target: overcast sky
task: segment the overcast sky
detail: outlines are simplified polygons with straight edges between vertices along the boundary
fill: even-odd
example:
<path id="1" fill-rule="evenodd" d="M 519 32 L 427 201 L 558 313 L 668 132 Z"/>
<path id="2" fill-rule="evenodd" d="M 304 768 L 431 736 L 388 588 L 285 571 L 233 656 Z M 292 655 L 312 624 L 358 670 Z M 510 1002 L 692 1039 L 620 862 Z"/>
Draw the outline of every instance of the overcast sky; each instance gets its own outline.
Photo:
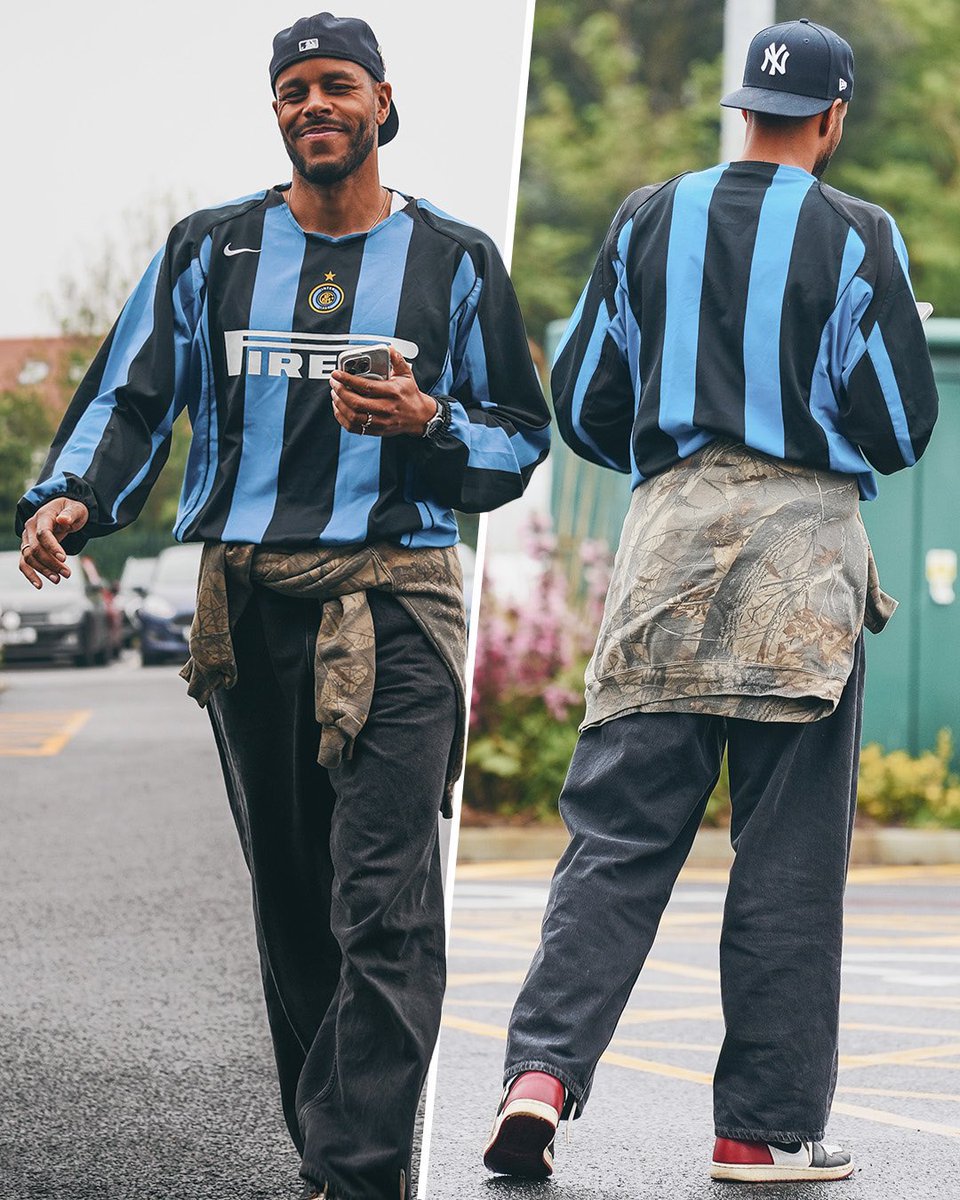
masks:
<path id="1" fill-rule="evenodd" d="M 36 5 L 21 3 L 5 15 L 0 67 L 4 193 L 0 338 L 57 332 L 43 302 L 67 274 L 81 272 L 108 238 L 124 240 L 124 214 L 158 210 L 162 196 L 174 196 L 178 214 L 240 196 L 290 178 L 289 164 L 274 123 L 268 74 L 273 33 L 316 9 L 284 0 L 168 0 L 162 5 L 99 0 L 83 5 L 52 0 Z M 381 152 L 383 182 L 435 201 L 441 208 L 487 230 L 503 249 L 512 226 L 519 108 L 526 89 L 528 14 L 534 0 L 414 0 L 356 0 L 335 12 L 368 19 L 381 43 L 401 122 L 398 138 Z"/>

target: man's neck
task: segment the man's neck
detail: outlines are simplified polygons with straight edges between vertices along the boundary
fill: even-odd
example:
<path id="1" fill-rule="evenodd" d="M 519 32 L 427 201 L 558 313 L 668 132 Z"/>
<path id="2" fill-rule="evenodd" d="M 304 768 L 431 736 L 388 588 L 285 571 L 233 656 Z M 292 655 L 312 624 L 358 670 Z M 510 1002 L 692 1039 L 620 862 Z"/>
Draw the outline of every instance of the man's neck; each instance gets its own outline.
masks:
<path id="1" fill-rule="evenodd" d="M 781 139 L 766 138 L 761 136 L 748 136 L 739 161 L 753 161 L 798 167 L 811 174 L 816 161 L 816 151 L 809 148 L 804 142 L 785 142 Z"/>
<path id="2" fill-rule="evenodd" d="M 366 231 L 387 213 L 389 206 L 389 195 L 381 185 L 375 157 L 371 156 L 374 160 L 369 169 L 366 164 L 341 181 L 328 185 L 318 185 L 310 182 L 295 172 L 291 188 L 284 194 L 291 212 L 302 229 L 335 237 Z"/>

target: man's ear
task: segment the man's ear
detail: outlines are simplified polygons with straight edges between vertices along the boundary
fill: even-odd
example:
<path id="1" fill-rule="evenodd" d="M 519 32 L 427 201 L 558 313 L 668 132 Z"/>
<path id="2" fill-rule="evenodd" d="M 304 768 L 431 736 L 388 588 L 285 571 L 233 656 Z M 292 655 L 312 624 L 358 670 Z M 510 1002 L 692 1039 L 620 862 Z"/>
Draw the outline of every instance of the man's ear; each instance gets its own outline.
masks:
<path id="1" fill-rule="evenodd" d="M 828 136 L 832 127 L 835 122 L 839 121 L 846 104 L 842 99 L 838 99 L 833 102 L 829 108 L 822 113 L 820 122 L 819 131 L 821 139 Z"/>
<path id="2" fill-rule="evenodd" d="M 386 120 L 389 113 L 392 96 L 392 85 L 388 82 L 380 82 L 376 84 L 377 92 L 377 124 L 380 125 Z"/>

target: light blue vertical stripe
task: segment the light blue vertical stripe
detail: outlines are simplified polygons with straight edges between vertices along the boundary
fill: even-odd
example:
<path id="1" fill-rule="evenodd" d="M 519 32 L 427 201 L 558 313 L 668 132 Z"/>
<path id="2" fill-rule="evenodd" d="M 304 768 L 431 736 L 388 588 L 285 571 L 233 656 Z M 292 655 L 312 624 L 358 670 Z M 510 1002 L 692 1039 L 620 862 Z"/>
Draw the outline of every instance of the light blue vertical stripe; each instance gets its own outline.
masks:
<path id="1" fill-rule="evenodd" d="M 219 450 L 217 398 L 211 361 L 208 308 L 205 303 L 200 311 L 198 347 L 201 357 L 199 387 L 189 395 L 192 435 L 174 535 L 179 539 L 195 514 L 201 511 L 208 498 L 216 477 Z M 199 260 L 203 275 L 208 278 L 213 239 L 208 234 L 201 246 Z"/>
<path id="2" fill-rule="evenodd" d="M 396 214 L 391 225 L 366 239 L 354 302 L 350 332 L 395 334 L 406 261 L 414 222 L 407 213 Z M 370 512 L 379 495 L 382 438 L 352 433 L 338 426 L 339 444 L 336 478 L 331 516 L 322 532 L 321 541 L 326 544 L 342 544 L 364 541 L 367 537 Z"/>
<path id="3" fill-rule="evenodd" d="M 618 463 L 603 452 L 582 424 L 582 413 L 585 395 L 598 367 L 603 345 L 609 331 L 610 321 L 605 304 L 601 298 L 597 317 L 587 347 L 581 360 L 580 369 L 574 387 L 571 403 L 571 420 L 574 431 L 582 443 L 587 446 L 605 463 L 618 470 Z"/>
<path id="4" fill-rule="evenodd" d="M 877 492 L 871 471 L 862 454 L 839 430 L 838 394 L 843 386 L 843 358 L 851 340 L 856 323 L 869 303 L 873 291 L 864 280 L 855 277 L 865 257 L 865 245 L 855 230 L 850 228 L 845 243 L 837 289 L 836 305 L 823 330 L 820 346 L 811 381 L 809 403 L 811 413 L 825 433 L 831 470 L 859 476 L 861 494 L 866 497 Z"/>
<path id="5" fill-rule="evenodd" d="M 555 365 L 571 338 L 578 328 L 582 317 L 586 299 L 590 286 L 589 280 L 581 293 L 574 311 L 556 347 L 551 365 Z"/>
<path id="6" fill-rule="evenodd" d="M 174 391 L 169 409 L 151 435 L 151 444 L 145 462 L 120 492 L 112 507 L 112 518 L 116 521 L 121 506 L 126 499 L 146 478 L 159 450 L 171 434 L 174 421 L 187 402 L 188 390 L 187 378 L 191 356 L 193 325 L 197 318 L 196 308 L 198 277 L 196 259 L 192 259 L 176 281 L 171 296 L 173 312 L 173 345 L 170 350 L 174 360 Z"/>
<path id="7" fill-rule="evenodd" d="M 914 294 L 909 271 L 909 259 L 906 245 L 898 227 L 892 217 L 886 214 L 890 224 L 893 244 L 895 252 L 912 295 Z"/>
<path id="8" fill-rule="evenodd" d="M 745 392 L 744 399 L 744 441 L 748 446 L 780 458 L 785 452 L 780 360 L 780 329 L 790 263 L 801 207 L 813 182 L 780 167 L 766 190 L 760 212 L 750 272 L 745 313 L 743 347 Z"/>
<path id="9" fill-rule="evenodd" d="M 116 391 L 128 381 L 131 365 L 153 332 L 156 291 L 164 251 L 160 251 L 153 259 L 135 290 L 125 305 L 117 324 L 99 386 L 98 394 L 87 407 L 51 469 L 51 475 L 61 475 L 67 471 L 81 477 L 85 475 L 101 442 L 108 423 L 116 407 Z"/>
<path id="10" fill-rule="evenodd" d="M 632 217 L 624 226 L 619 235 L 617 246 L 617 259 L 613 265 L 617 277 L 616 300 L 619 318 L 617 329 L 620 335 L 618 344 L 628 369 L 634 392 L 634 423 L 638 415 L 641 392 L 640 363 L 641 331 L 630 302 L 629 284 L 625 276 L 629 242 L 633 228 L 634 221 Z M 631 486 L 635 487 L 646 478 L 639 468 L 636 457 L 634 442 L 635 424 L 629 434 L 629 459 L 631 467 Z"/>
<path id="11" fill-rule="evenodd" d="M 915 465 L 916 459 L 909 431 L 909 426 L 895 374 L 879 325 L 875 324 L 867 340 L 867 351 L 873 364 L 893 426 L 897 442 L 905 464 L 909 466 Z"/>
<path id="12" fill-rule="evenodd" d="M 713 193 L 726 167 L 722 165 L 710 170 L 684 176 L 675 189 L 667 253 L 665 315 L 660 386 L 659 427 L 676 440 L 680 457 L 687 457 L 703 444 L 703 435 L 695 429 L 696 376 L 700 310 L 709 208 Z"/>
<path id="13" fill-rule="evenodd" d="M 245 379 L 243 441 L 233 500 L 222 534 L 222 541 L 259 543 L 272 518 L 277 500 L 279 469 L 289 382 L 287 376 L 252 375 L 248 373 Z M 287 219 L 285 204 L 267 209 L 264 217 L 260 255 L 250 308 L 249 329 L 293 329 L 295 307 L 305 247 L 305 235 Z"/>

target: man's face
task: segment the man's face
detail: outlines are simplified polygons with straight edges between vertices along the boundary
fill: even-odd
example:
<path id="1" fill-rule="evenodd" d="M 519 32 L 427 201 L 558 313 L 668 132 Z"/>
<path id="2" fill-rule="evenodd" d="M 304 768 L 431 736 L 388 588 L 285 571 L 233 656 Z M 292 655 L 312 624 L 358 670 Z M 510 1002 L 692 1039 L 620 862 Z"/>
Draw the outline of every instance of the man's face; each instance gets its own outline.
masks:
<path id="1" fill-rule="evenodd" d="M 353 173 L 368 157 L 376 145 L 379 124 L 387 117 L 390 103 L 391 85 L 377 83 L 363 67 L 346 60 L 327 58 L 310 58 L 290 66 L 279 75 L 276 82 L 276 98 L 273 105 L 287 152 L 297 173 L 311 183 L 325 185 L 338 182 Z"/>

